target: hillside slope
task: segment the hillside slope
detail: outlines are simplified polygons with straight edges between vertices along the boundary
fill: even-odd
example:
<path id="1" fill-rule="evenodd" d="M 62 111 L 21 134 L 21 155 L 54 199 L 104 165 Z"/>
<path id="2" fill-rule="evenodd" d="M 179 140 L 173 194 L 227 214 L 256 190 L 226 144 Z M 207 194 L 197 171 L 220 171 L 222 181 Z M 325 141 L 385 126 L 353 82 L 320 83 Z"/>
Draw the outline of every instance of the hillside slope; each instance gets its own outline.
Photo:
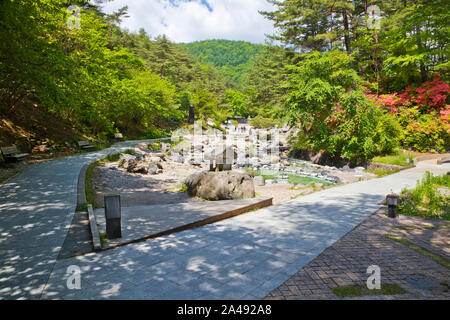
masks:
<path id="1" fill-rule="evenodd" d="M 226 76 L 232 79 L 236 84 L 243 84 L 243 75 L 245 72 L 252 57 L 261 51 L 264 47 L 264 45 L 251 43 L 243 41 L 221 40 L 207 40 L 181 44 L 185 46 L 192 55 L 201 61 L 211 63 L 216 67 Z"/>

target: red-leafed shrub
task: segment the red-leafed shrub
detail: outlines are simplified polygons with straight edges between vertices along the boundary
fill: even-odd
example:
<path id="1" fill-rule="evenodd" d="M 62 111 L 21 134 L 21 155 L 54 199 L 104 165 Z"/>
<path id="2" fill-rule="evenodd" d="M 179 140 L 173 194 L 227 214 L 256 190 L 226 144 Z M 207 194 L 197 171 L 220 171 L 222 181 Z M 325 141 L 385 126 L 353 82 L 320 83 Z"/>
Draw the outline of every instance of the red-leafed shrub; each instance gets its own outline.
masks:
<path id="1" fill-rule="evenodd" d="M 423 83 L 420 87 L 416 89 L 417 95 L 417 103 L 419 107 L 424 108 L 427 112 L 430 108 L 435 110 L 445 108 L 446 104 L 450 90 L 450 86 L 446 83 L 439 80 L 439 78 L 437 78 L 431 82 L 427 82 Z"/>
<path id="2" fill-rule="evenodd" d="M 386 109 L 391 113 L 396 114 L 404 130 L 404 137 L 401 142 L 403 147 L 412 149 L 423 152 L 444 152 L 450 148 L 450 108 L 448 104 L 448 97 L 450 90 L 450 86 L 437 77 L 432 81 L 425 82 L 417 88 L 408 87 L 401 93 L 396 93 L 386 94 L 378 96 L 374 95 L 366 95 L 372 100 L 376 106 Z"/>

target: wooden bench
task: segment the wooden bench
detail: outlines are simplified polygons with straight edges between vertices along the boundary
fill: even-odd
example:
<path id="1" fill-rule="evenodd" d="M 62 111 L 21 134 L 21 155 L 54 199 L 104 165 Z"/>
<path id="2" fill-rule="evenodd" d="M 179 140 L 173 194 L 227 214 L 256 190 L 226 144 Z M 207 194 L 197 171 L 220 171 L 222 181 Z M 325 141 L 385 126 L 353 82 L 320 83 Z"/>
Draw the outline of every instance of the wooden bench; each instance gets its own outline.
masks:
<path id="1" fill-rule="evenodd" d="M 77 141 L 78 146 L 81 150 L 85 150 L 95 148 L 95 145 L 90 144 L 90 142 L 88 141 Z"/>
<path id="2" fill-rule="evenodd" d="M 7 147 L 0 147 L 1 152 L 5 162 L 17 162 L 22 160 L 29 156 L 29 153 L 20 153 L 16 146 L 14 144 L 13 146 Z"/>

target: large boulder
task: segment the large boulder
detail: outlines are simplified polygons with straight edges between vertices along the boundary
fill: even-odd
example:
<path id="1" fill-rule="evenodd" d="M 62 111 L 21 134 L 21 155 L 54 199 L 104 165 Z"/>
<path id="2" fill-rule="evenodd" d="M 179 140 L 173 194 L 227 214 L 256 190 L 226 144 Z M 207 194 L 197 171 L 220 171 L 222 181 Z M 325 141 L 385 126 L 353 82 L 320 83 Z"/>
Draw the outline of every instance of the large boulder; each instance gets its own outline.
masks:
<path id="1" fill-rule="evenodd" d="M 192 196 L 197 196 L 207 200 L 226 200 L 252 198 L 255 197 L 255 192 L 253 180 L 249 174 L 235 171 L 225 171 L 217 172 L 203 171 L 205 172 L 196 173 L 189 176 L 184 180 L 188 190 L 188 193 Z"/>

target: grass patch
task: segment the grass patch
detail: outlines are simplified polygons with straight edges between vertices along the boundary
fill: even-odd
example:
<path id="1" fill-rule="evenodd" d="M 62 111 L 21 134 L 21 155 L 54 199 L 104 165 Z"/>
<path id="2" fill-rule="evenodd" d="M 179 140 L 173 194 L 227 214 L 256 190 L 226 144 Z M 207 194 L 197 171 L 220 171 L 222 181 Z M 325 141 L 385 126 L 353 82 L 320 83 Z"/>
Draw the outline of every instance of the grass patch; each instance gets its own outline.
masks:
<path id="1" fill-rule="evenodd" d="M 332 183 L 328 181 L 316 178 L 297 174 L 288 172 L 282 172 L 270 170 L 255 170 L 247 168 L 248 173 L 253 176 L 263 176 L 265 180 L 277 180 L 279 175 L 284 174 L 288 175 L 288 182 L 295 185 L 306 185 L 312 182 L 315 183 L 321 183 L 325 186 L 331 185 Z M 312 188 L 317 187 L 312 185 Z"/>
<path id="2" fill-rule="evenodd" d="M 111 154 L 104 158 L 100 160 L 99 159 L 99 163 L 108 162 L 115 162 L 119 160 L 121 154 L 128 154 L 133 155 L 134 153 L 134 151 L 130 149 L 128 149 L 123 152 Z"/>
<path id="3" fill-rule="evenodd" d="M 399 213 L 411 216 L 417 216 L 435 219 L 450 220 L 450 196 L 439 191 L 439 188 L 450 188 L 450 175 L 435 176 L 428 172 L 426 172 L 425 177 L 421 180 L 417 181 L 417 187 L 413 190 L 408 190 L 406 189 L 401 192 L 402 201 L 399 206 Z"/>
<path id="4" fill-rule="evenodd" d="M 161 144 L 164 143 L 169 144 L 171 148 L 184 140 L 181 139 L 177 141 L 167 140 L 161 140 L 160 139 L 148 144 L 148 146 L 149 150 L 154 151 L 161 151 Z"/>
<path id="5" fill-rule="evenodd" d="M 98 204 L 95 199 L 95 194 L 92 184 L 91 186 L 92 173 L 94 168 L 99 164 L 101 160 L 98 161 L 91 164 L 90 164 L 86 171 L 85 186 L 85 191 L 87 203 L 88 203 L 92 204 L 93 208 L 94 209 L 98 208 Z"/>
<path id="6" fill-rule="evenodd" d="M 337 296 L 342 298 L 347 297 L 351 298 L 354 297 L 368 296 L 389 295 L 403 294 L 407 293 L 403 288 L 396 284 L 381 284 L 381 289 L 375 289 L 371 290 L 364 286 L 347 286 L 332 288 L 333 293 Z"/>
<path id="7" fill-rule="evenodd" d="M 447 268 L 448 269 L 450 269 L 450 260 L 447 259 L 443 257 L 433 253 L 409 241 L 397 236 L 390 234 L 385 234 L 385 236 L 396 242 L 406 246 L 407 247 L 429 258 L 439 264 Z"/>
<path id="8" fill-rule="evenodd" d="M 173 186 L 170 188 L 166 189 L 166 191 L 171 192 L 182 193 L 186 193 L 188 190 L 187 185 L 183 183 L 181 184 L 177 184 Z"/>
<path id="9" fill-rule="evenodd" d="M 419 156 L 415 155 L 409 152 L 406 152 L 402 150 L 399 150 L 395 153 L 390 155 L 374 157 L 372 160 L 374 162 L 387 164 L 403 166 L 404 167 L 411 166 L 413 163 L 413 159 Z M 407 159 L 409 159 L 409 163 L 407 163 Z"/>
<path id="10" fill-rule="evenodd" d="M 76 211 L 79 212 L 87 212 L 88 210 L 88 203 L 84 203 L 82 204 L 78 204 L 76 208 Z"/>
<path id="11" fill-rule="evenodd" d="M 377 168 L 373 170 L 365 170 L 365 172 L 375 174 L 379 179 L 379 177 L 383 177 L 388 175 L 396 173 L 400 171 L 399 169 L 393 170 L 389 170 L 381 168 Z"/>
<path id="12" fill-rule="evenodd" d="M 100 242 L 101 247 L 105 246 L 104 245 L 108 240 L 105 232 L 99 232 L 99 236 Z"/>

